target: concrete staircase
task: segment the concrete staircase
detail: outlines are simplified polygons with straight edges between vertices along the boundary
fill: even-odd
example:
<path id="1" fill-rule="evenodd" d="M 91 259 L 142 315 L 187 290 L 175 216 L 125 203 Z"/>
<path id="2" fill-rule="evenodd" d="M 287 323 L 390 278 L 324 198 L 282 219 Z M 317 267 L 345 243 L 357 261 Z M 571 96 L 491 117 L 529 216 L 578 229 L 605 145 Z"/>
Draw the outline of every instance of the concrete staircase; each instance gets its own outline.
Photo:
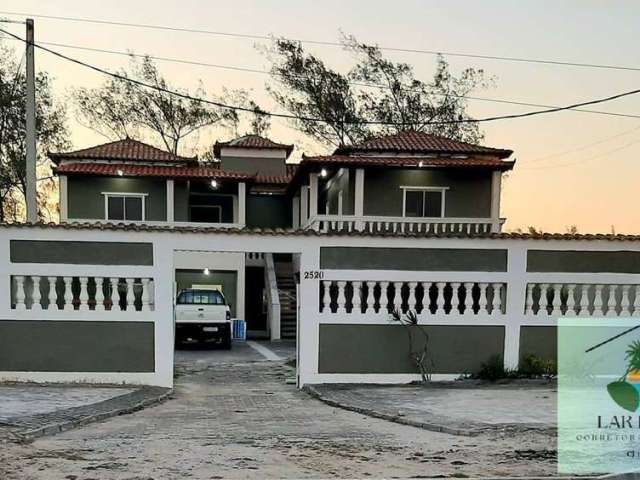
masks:
<path id="1" fill-rule="evenodd" d="M 281 339 L 296 339 L 297 320 L 296 297 L 296 286 L 292 270 L 292 266 L 290 262 L 276 262 L 275 266 L 277 287 L 279 292 L 280 306 Z"/>

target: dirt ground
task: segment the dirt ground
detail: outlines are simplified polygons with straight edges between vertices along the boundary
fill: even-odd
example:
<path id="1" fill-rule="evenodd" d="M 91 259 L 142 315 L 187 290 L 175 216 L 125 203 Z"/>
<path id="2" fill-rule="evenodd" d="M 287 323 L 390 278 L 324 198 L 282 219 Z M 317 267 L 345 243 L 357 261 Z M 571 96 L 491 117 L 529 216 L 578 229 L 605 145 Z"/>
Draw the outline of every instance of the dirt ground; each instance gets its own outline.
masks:
<path id="1" fill-rule="evenodd" d="M 0 445 L 0 479 L 24 479 L 199 479 L 238 478 L 400 478 L 490 476 L 550 476 L 556 474 L 555 436 L 543 431 L 511 431 L 507 428 L 472 437 L 444 434 L 396 424 L 328 406 L 300 391 L 285 381 L 292 373 L 280 363 L 237 358 L 231 363 L 215 362 L 215 350 L 178 356 L 175 397 L 161 405 L 132 414 L 111 419 L 23 445 L 8 442 Z"/>

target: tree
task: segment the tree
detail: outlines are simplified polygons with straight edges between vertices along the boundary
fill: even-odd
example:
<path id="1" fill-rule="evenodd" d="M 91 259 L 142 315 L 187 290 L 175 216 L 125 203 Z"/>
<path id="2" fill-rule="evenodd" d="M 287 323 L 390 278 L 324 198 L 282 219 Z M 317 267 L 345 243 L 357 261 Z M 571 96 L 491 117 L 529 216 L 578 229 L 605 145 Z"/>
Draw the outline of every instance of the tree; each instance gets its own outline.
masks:
<path id="1" fill-rule="evenodd" d="M 266 52 L 272 64 L 270 71 L 275 84 L 267 86 L 268 91 L 279 105 L 298 118 L 292 120 L 293 127 L 324 144 L 342 145 L 359 142 L 367 137 L 367 129 L 364 124 L 365 118 L 353 87 L 346 76 L 328 67 L 317 57 L 304 51 L 301 43 L 285 39 L 276 39 L 271 47 Z M 312 120 L 316 118 L 324 120 L 320 122 Z"/>
<path id="2" fill-rule="evenodd" d="M 26 125 L 26 114 L 25 101 L 26 80 L 22 62 L 17 62 L 13 50 L 0 43 L 0 221 L 15 221 L 23 218 L 26 183 L 26 141 L 25 137 Z M 50 177 L 50 165 L 46 155 L 47 151 L 63 149 L 69 146 L 66 124 L 66 112 L 64 107 L 54 99 L 52 92 L 52 80 L 46 72 L 39 72 L 35 78 L 36 96 L 36 121 L 37 169 L 39 176 Z M 48 205 L 48 193 L 44 190 L 50 190 L 53 180 L 47 180 L 48 185 L 39 184 L 38 202 L 41 207 Z M 44 214 L 49 210 L 45 208 L 39 213 Z M 50 216 L 41 218 L 51 220 Z"/>
<path id="3" fill-rule="evenodd" d="M 356 63 L 345 75 L 330 68 L 319 58 L 305 51 L 299 42 L 286 39 L 275 39 L 270 47 L 265 50 L 271 65 L 270 73 L 273 81 L 268 90 L 281 107 L 298 117 L 292 121 L 294 127 L 324 144 L 343 145 L 356 143 L 377 134 L 388 134 L 410 129 L 431 133 L 477 144 L 484 138 L 476 122 L 454 123 L 438 123 L 472 119 L 467 112 L 466 96 L 476 89 L 489 87 L 493 80 L 486 78 L 483 70 L 467 68 L 457 77 L 450 72 L 448 63 L 440 56 L 437 61 L 436 71 L 432 81 L 428 83 L 417 79 L 412 66 L 406 63 L 392 61 L 384 57 L 380 48 L 360 43 L 353 36 L 343 36 L 343 48 L 355 55 Z"/>
<path id="4" fill-rule="evenodd" d="M 72 95 L 76 106 L 78 121 L 110 139 L 135 138 L 144 138 L 149 135 L 155 140 L 159 141 L 167 150 L 175 154 L 179 153 L 182 140 L 198 132 L 203 128 L 215 125 L 227 126 L 238 122 L 237 113 L 233 110 L 212 106 L 194 99 L 185 98 L 161 90 L 169 90 L 195 98 L 203 98 L 207 95 L 201 84 L 192 92 L 169 84 L 148 56 L 141 59 L 131 56 L 129 69 L 123 69 L 119 73 L 124 79 L 111 77 L 105 81 L 101 87 L 91 89 L 83 88 L 75 88 Z M 157 88 L 147 88 L 126 79 L 134 79 Z"/>

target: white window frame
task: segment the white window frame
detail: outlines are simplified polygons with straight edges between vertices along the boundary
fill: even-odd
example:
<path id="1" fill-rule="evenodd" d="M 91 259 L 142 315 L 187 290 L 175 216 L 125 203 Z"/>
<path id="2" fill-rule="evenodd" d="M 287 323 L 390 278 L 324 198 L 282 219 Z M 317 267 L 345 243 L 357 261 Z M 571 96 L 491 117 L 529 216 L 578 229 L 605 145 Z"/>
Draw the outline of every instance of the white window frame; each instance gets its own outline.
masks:
<path id="1" fill-rule="evenodd" d="M 402 217 L 407 218 L 434 218 L 432 217 L 406 217 L 406 191 L 419 191 L 423 192 L 428 191 L 435 191 L 441 193 L 441 209 L 440 218 L 445 218 L 445 210 L 446 192 L 451 187 L 445 186 L 399 186 L 402 191 L 403 199 L 402 213 Z M 423 203 L 425 197 L 423 195 Z"/>
<path id="2" fill-rule="evenodd" d="M 146 198 L 149 194 L 145 193 L 117 192 L 100 192 L 104 197 L 104 219 L 107 221 L 123 221 L 127 222 L 146 221 Z M 111 197 L 115 198 L 124 197 L 140 198 L 142 205 L 142 220 L 126 220 L 126 201 L 123 205 L 125 220 L 111 219 L 108 218 L 108 201 Z"/>

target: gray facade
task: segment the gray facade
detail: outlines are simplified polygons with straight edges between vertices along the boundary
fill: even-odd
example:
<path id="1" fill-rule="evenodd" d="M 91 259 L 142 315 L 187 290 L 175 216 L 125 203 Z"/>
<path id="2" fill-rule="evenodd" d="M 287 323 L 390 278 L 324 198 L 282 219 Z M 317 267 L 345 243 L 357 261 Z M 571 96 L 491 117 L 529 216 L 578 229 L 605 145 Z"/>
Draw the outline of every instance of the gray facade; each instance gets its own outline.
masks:
<path id="1" fill-rule="evenodd" d="M 379 169 L 366 169 L 364 183 L 364 215 L 377 216 L 403 216 L 403 191 L 400 186 L 423 187 L 447 187 L 445 198 L 445 217 L 482 218 L 487 218 L 491 216 L 491 194 L 492 172 L 486 171 L 435 170 L 431 169 Z"/>
<path id="2" fill-rule="evenodd" d="M 418 373 L 417 366 L 410 360 L 408 335 L 405 327 L 394 325 L 321 324 L 319 346 L 319 373 L 368 374 L 405 374 Z M 424 327 L 430 337 L 429 349 L 432 362 L 431 372 L 437 374 L 475 373 L 492 355 L 504 353 L 504 326 L 456 326 L 430 325 Z M 414 335 L 414 348 L 418 350 L 425 344 L 422 335 Z"/>
<path id="3" fill-rule="evenodd" d="M 282 195 L 259 195 L 247 194 L 246 215 L 246 224 L 248 227 L 267 228 L 290 228 L 292 225 L 291 200 L 289 197 Z"/>
<path id="4" fill-rule="evenodd" d="M 263 175 L 284 176 L 286 173 L 285 158 L 248 157 L 240 156 L 230 156 L 224 155 L 221 160 L 223 170 L 229 171 L 246 173 Z"/>
<path id="5" fill-rule="evenodd" d="M 166 221 L 166 181 L 161 179 L 145 178 L 127 178 L 80 176 L 69 176 L 67 182 L 68 208 L 68 219 L 105 219 L 105 204 L 103 192 L 118 193 L 138 193 L 147 195 L 145 200 L 146 220 L 151 221 Z"/>

